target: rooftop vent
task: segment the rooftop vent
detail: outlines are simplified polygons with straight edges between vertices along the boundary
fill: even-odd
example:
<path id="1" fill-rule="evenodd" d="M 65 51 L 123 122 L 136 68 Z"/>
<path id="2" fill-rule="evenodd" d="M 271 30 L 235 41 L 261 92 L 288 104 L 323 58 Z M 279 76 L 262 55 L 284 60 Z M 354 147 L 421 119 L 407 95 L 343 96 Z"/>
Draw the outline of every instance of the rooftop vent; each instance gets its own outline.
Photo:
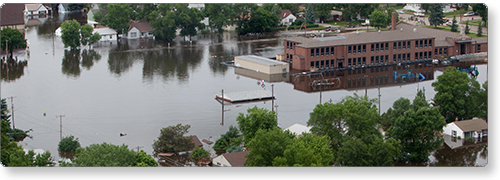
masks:
<path id="1" fill-rule="evenodd" d="M 415 29 L 414 27 L 413 32 L 415 32 L 416 34 L 417 30 L 416 27 Z"/>
<path id="2" fill-rule="evenodd" d="M 402 33 L 403 29 L 403 28 L 401 28 L 400 30 Z"/>
<path id="3" fill-rule="evenodd" d="M 378 30 L 378 33 L 380 33 L 380 30 Z"/>
<path id="4" fill-rule="evenodd" d="M 359 32 L 360 31 L 356 30 L 356 34 L 359 34 Z"/>

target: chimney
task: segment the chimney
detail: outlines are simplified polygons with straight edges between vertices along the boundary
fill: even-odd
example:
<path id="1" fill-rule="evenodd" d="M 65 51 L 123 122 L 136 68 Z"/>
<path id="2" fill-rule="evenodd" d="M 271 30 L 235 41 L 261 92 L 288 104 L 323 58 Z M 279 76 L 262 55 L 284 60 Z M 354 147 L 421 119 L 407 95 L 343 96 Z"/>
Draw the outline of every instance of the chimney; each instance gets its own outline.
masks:
<path id="1" fill-rule="evenodd" d="M 392 12 L 391 25 L 391 30 L 396 30 L 396 25 L 397 17 L 397 13 L 396 12 Z"/>

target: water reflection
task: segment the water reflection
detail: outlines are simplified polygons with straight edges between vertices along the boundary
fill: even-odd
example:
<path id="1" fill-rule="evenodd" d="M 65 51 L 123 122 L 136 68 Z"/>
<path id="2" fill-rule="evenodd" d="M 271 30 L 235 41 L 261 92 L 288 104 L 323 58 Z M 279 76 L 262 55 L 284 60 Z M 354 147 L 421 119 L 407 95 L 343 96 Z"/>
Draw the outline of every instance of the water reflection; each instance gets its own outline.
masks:
<path id="1" fill-rule="evenodd" d="M 189 78 L 189 74 L 188 70 L 196 70 L 200 63 L 202 59 L 202 53 L 200 48 L 192 47 L 187 48 L 179 47 L 174 49 L 164 49 L 157 51 L 149 51 L 141 53 L 144 60 L 143 69 L 143 80 L 149 82 L 153 81 L 154 77 L 157 76 L 161 77 L 165 81 L 169 81 L 176 77 L 180 82 L 186 82 Z"/>
<path id="2" fill-rule="evenodd" d="M 456 139 L 448 135 L 444 135 L 445 142 L 442 147 L 434 152 L 433 157 L 436 159 L 435 162 L 430 163 L 431 166 L 474 166 L 479 165 L 483 166 L 486 164 L 478 163 L 478 157 L 486 160 L 488 151 L 488 141 L 487 137 L 479 138 L 474 138 L 471 140 Z M 457 144 L 461 144 L 458 147 Z"/>
<path id="3" fill-rule="evenodd" d="M 420 73 L 425 77 L 424 81 L 434 80 L 434 66 L 431 64 L 421 63 L 417 63 L 407 66 L 398 66 L 396 65 L 392 66 L 374 67 L 358 69 L 354 69 L 311 74 L 302 74 L 295 72 L 290 73 L 297 73 L 291 76 L 290 83 L 294 84 L 294 89 L 305 92 L 315 92 L 341 89 L 354 90 L 379 87 L 400 85 L 408 83 L 413 83 L 418 82 L 418 76 L 407 78 L 402 77 L 404 76 L 398 75 L 394 76 L 394 72 L 401 74 L 406 74 L 411 71 L 415 75 Z"/>
<path id="4" fill-rule="evenodd" d="M 68 76 L 76 77 L 80 76 L 81 71 L 80 66 L 80 65 L 88 70 L 97 62 L 101 59 L 101 55 L 91 49 L 91 50 L 84 49 L 82 53 L 80 49 L 75 49 L 77 50 L 66 50 L 64 51 L 64 55 L 62 61 L 62 73 Z"/>
<path id="5" fill-rule="evenodd" d="M 24 75 L 24 70 L 26 66 L 27 68 L 28 63 L 27 60 L 19 60 L 16 56 L 15 59 L 14 59 L 10 57 L 7 58 L 7 62 L 4 57 L 2 57 L 1 62 L 1 79 L 6 82 L 9 82 L 14 81 L 18 79 Z"/>

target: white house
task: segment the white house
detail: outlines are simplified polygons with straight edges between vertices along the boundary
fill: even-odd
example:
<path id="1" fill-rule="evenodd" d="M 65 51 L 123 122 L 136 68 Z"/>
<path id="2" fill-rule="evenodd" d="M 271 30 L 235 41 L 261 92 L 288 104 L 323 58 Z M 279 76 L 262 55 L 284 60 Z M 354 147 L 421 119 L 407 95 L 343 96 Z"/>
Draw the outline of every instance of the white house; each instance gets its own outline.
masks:
<path id="1" fill-rule="evenodd" d="M 48 14 L 48 10 L 43 4 L 37 3 L 39 4 L 27 4 L 25 5 L 25 9 L 24 11 L 26 16 L 30 19 L 31 19 L 30 17 L 36 16 L 40 16 L 44 17 Z"/>
<path id="2" fill-rule="evenodd" d="M 249 151 L 242 151 L 240 152 L 226 153 L 214 158 L 212 161 L 212 162 L 214 166 L 227 167 L 243 167 L 246 160 L 245 155 L 249 153 Z"/>
<path id="3" fill-rule="evenodd" d="M 297 18 L 297 17 L 293 15 L 289 9 L 284 9 L 279 16 L 280 20 L 280 24 L 283 26 L 290 26 Z"/>
<path id="4" fill-rule="evenodd" d="M 204 10 L 202 9 L 206 6 L 205 5 L 204 3 L 189 3 L 188 6 L 188 8 L 195 8 L 199 10 L 199 11 Z"/>
<path id="5" fill-rule="evenodd" d="M 484 136 L 487 136 L 488 130 L 488 125 L 486 121 L 482 119 L 470 119 L 472 120 L 455 121 L 447 124 L 443 129 L 443 133 L 452 137 L 458 137 L 462 138 L 469 137 L 480 138 Z"/>
<path id="6" fill-rule="evenodd" d="M 102 38 L 98 41 L 101 42 L 106 42 L 113 41 L 117 41 L 117 35 L 118 35 L 116 31 L 115 30 L 108 27 L 104 27 L 100 28 L 97 28 L 93 29 L 93 33 L 99 33 L 99 34 L 101 37 Z"/>
<path id="7" fill-rule="evenodd" d="M 308 127 L 308 126 L 296 123 L 291 126 L 285 129 L 284 130 L 284 131 L 289 130 L 290 132 L 295 134 L 296 136 L 297 137 L 305 133 L 310 133 L 310 131 L 311 127 Z"/>
<path id="8" fill-rule="evenodd" d="M 143 22 L 135 23 L 137 22 L 132 22 L 130 25 L 130 27 L 127 34 L 126 34 L 125 38 L 129 39 L 150 38 L 154 38 L 153 32 L 153 28 L 150 26 L 149 22 Z"/>
<path id="9" fill-rule="evenodd" d="M 67 13 L 71 12 L 70 11 L 69 8 L 68 4 L 69 6 L 69 3 L 60 3 L 58 6 L 58 13 L 64 13 L 62 14 Z"/>

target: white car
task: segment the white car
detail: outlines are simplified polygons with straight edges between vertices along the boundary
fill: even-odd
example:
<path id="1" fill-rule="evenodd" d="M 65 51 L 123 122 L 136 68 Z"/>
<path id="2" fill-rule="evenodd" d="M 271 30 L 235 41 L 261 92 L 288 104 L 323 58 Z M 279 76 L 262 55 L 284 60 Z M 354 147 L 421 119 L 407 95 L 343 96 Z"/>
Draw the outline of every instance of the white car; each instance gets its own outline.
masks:
<path id="1" fill-rule="evenodd" d="M 397 10 L 397 13 L 401 14 L 405 14 L 404 11 L 401 10 Z"/>
<path id="2" fill-rule="evenodd" d="M 476 13 L 471 11 L 472 12 L 468 12 L 463 15 L 464 17 L 476 15 Z"/>
<path id="3" fill-rule="evenodd" d="M 423 17 L 425 15 L 423 13 L 415 12 L 414 15 L 416 16 Z"/>

